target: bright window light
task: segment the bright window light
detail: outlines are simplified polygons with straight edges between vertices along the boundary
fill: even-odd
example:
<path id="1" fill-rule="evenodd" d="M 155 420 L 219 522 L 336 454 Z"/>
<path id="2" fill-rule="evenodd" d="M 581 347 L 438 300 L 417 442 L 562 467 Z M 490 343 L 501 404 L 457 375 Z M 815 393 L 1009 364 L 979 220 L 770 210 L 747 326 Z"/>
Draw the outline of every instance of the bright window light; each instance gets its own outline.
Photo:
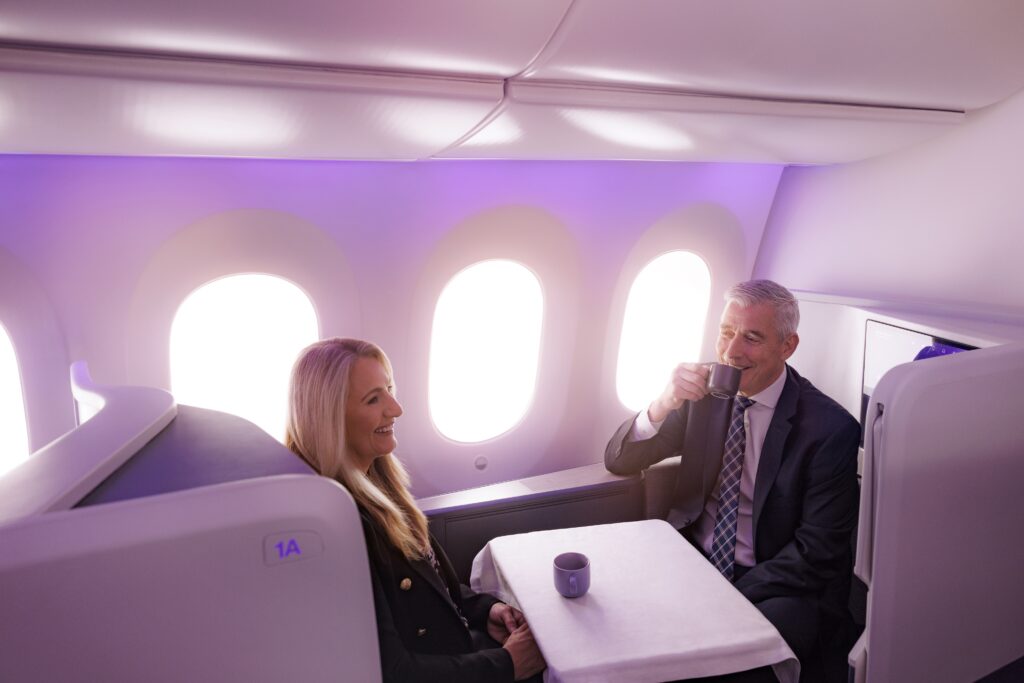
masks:
<path id="1" fill-rule="evenodd" d="M 283 440 L 287 405 L 287 389 L 291 367 L 300 350 L 318 339 L 318 322 L 313 306 L 306 294 L 293 284 L 280 278 L 262 274 L 243 274 L 226 277 L 202 286 L 187 297 L 178 310 L 172 325 L 170 343 L 171 388 L 177 402 L 235 414 L 251 421 L 276 438 Z"/>
<path id="2" fill-rule="evenodd" d="M 535 392 L 543 313 L 543 298 L 539 280 L 530 270 L 518 263 L 507 260 L 489 260 L 477 263 L 461 271 L 450 280 L 439 297 L 434 316 L 429 365 L 429 409 L 434 425 L 445 436 L 455 441 L 473 443 L 496 437 L 514 427 L 526 413 Z"/>
<path id="3" fill-rule="evenodd" d="M 29 454 L 26 418 L 19 370 L 14 347 L 5 329 L 0 324 L 0 476 L 27 459 Z"/>
<path id="4" fill-rule="evenodd" d="M 710 272 L 704 261 L 692 252 L 673 251 L 661 255 L 646 265 L 637 276 L 628 295 L 619 350 L 616 385 L 619 400 L 631 410 L 639 411 L 659 395 L 668 380 L 671 369 L 681 362 L 693 362 L 699 360 L 710 294 Z"/>

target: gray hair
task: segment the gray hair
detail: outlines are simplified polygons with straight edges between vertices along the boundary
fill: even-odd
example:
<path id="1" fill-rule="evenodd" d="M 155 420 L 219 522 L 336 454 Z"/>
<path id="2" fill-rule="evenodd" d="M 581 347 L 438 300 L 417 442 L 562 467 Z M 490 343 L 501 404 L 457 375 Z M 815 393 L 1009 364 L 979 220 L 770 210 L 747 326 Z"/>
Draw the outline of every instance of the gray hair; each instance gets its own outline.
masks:
<path id="1" fill-rule="evenodd" d="M 776 329 L 782 340 L 796 333 L 800 317 L 799 309 L 797 301 L 791 292 L 786 288 L 771 280 L 751 280 L 736 284 L 729 288 L 725 294 L 725 302 L 735 302 L 743 307 L 764 303 L 770 304 L 774 307 Z"/>

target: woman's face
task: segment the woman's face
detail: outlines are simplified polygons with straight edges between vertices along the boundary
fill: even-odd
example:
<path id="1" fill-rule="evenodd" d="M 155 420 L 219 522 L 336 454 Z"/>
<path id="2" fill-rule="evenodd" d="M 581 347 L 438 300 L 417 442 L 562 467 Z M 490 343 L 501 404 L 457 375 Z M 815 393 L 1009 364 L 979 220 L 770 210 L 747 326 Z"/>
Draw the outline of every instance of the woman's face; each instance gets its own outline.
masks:
<path id="1" fill-rule="evenodd" d="M 350 369 L 349 390 L 345 405 L 345 421 L 346 451 L 352 462 L 365 473 L 376 458 L 393 452 L 397 446 L 394 430 L 396 419 L 404 412 L 393 394 L 393 387 L 382 364 L 373 357 L 359 357 Z"/>

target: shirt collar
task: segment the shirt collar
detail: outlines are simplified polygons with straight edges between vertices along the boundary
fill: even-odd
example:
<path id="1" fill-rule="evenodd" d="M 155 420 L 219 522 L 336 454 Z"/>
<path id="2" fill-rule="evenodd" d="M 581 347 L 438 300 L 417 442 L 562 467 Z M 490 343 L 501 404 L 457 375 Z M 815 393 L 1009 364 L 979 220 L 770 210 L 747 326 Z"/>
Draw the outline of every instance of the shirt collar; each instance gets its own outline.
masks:
<path id="1" fill-rule="evenodd" d="M 751 400 L 755 401 L 757 405 L 762 405 L 774 410 L 784 388 L 788 372 L 788 366 L 784 366 L 783 371 L 773 383 L 759 393 L 749 397 Z"/>

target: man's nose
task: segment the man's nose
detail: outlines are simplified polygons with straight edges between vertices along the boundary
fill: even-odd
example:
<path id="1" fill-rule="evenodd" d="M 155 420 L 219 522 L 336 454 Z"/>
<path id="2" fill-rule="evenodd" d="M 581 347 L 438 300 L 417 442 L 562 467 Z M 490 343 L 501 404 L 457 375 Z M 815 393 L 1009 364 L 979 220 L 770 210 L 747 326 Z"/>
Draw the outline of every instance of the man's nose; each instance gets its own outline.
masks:
<path id="1" fill-rule="evenodd" d="M 723 354 L 726 359 L 738 357 L 742 355 L 742 339 L 737 335 L 728 341 Z"/>

